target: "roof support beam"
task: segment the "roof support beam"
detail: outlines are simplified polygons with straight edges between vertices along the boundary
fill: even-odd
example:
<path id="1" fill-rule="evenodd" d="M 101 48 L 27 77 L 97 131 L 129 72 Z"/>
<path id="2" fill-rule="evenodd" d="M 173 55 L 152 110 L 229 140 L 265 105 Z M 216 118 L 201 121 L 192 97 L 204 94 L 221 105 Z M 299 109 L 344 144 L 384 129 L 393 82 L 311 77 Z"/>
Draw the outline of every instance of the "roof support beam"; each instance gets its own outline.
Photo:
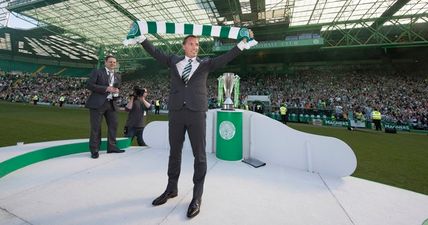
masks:
<path id="1" fill-rule="evenodd" d="M 118 3 L 114 0 L 104 0 L 121 13 L 126 16 L 133 21 L 137 20 L 137 18 L 131 13 L 126 9 L 124 8 Z"/>
<path id="2" fill-rule="evenodd" d="M 251 12 L 254 13 L 265 12 L 266 10 L 265 0 L 250 0 Z"/>
<path id="3" fill-rule="evenodd" d="M 131 13 L 114 0 L 104 0 L 121 13 L 127 17 L 131 20 L 134 21 L 138 20 L 138 18 Z M 163 42 L 164 44 L 168 46 L 168 49 L 170 49 L 170 44 L 160 36 L 157 34 L 152 35 L 154 36 L 159 40 Z"/>
<path id="4" fill-rule="evenodd" d="M 214 3 L 221 17 L 225 17 L 227 21 L 233 21 L 234 18 L 232 17 L 235 15 L 242 15 L 241 4 L 240 6 L 239 0 L 230 0 L 226 1 L 222 0 L 213 0 Z"/>
<path id="5" fill-rule="evenodd" d="M 381 47 L 386 46 L 390 47 L 397 46 L 411 46 L 415 45 L 422 46 L 428 46 L 428 37 L 424 34 L 428 33 L 428 29 L 420 24 L 415 24 L 419 19 L 428 17 L 427 13 L 419 16 L 412 15 L 410 24 L 402 24 L 400 20 L 409 16 L 393 16 L 384 22 L 387 22 L 393 24 L 392 26 L 383 26 L 376 29 L 373 28 L 369 20 L 364 20 L 354 23 L 348 23 L 353 26 L 345 29 L 339 24 L 332 25 L 330 30 L 322 32 L 322 36 L 325 41 L 325 46 L 322 48 L 335 48 L 358 47 Z"/>
<path id="6" fill-rule="evenodd" d="M 382 26 L 385 22 L 389 20 L 389 18 L 395 14 L 397 12 L 405 5 L 411 0 L 398 0 L 389 8 L 383 12 L 381 16 L 376 20 L 375 20 L 371 26 L 371 28 L 376 29 Z"/>
<path id="7" fill-rule="evenodd" d="M 251 13 L 242 15 L 241 17 L 241 21 L 263 21 L 263 24 L 266 20 L 265 16 L 261 18 L 259 16 L 260 13 L 262 13 L 266 14 L 266 7 L 265 0 L 250 0 L 250 3 Z"/>
<path id="8" fill-rule="evenodd" d="M 18 13 L 24 11 L 32 9 L 39 8 L 55 4 L 66 1 L 68 0 L 34 0 L 32 1 L 14 1 L 10 2 L 7 8 L 9 11 L 18 12 Z"/>

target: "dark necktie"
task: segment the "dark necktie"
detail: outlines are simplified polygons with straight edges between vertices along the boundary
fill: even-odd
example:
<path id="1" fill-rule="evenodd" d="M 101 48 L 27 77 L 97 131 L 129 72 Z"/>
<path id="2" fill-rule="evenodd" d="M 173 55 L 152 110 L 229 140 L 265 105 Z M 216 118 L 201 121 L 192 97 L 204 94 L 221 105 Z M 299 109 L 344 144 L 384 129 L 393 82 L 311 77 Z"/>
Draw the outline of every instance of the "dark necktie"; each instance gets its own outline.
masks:
<path id="1" fill-rule="evenodd" d="M 189 80 L 189 76 L 192 68 L 192 60 L 190 59 L 189 58 L 188 63 L 184 68 L 182 75 L 182 79 L 185 84 L 187 84 L 188 80 Z"/>

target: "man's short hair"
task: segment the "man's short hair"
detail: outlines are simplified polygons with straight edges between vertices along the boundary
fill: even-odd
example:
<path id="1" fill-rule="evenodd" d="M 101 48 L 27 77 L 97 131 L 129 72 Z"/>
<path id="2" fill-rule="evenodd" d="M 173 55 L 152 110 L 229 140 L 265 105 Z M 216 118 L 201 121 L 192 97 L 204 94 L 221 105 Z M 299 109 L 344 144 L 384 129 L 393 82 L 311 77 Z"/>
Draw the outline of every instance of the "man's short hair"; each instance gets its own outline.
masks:
<path id="1" fill-rule="evenodd" d="M 111 58 L 112 58 L 116 59 L 117 58 L 112 55 L 107 55 L 105 58 L 105 62 L 109 61 L 107 60 Z"/>
<path id="2" fill-rule="evenodd" d="M 186 41 L 190 38 L 199 38 L 197 36 L 193 35 L 190 35 L 186 36 L 183 40 L 182 44 L 185 45 Z"/>

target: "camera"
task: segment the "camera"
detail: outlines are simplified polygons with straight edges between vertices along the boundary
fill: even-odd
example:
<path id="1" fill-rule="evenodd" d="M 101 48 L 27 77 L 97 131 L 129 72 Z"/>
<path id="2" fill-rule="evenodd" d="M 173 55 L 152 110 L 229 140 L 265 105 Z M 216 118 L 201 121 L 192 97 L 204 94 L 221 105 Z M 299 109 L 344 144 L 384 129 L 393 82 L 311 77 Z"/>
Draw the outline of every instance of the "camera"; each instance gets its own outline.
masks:
<path id="1" fill-rule="evenodd" d="M 113 87 L 118 88 L 119 88 L 119 83 L 115 83 L 117 82 L 113 83 Z M 114 98 L 119 97 L 119 93 L 113 93 L 113 97 L 116 97 Z"/>
<path id="2" fill-rule="evenodd" d="M 130 96 L 130 97 L 133 96 L 135 98 L 139 97 L 144 95 L 145 91 L 145 89 L 142 89 L 137 86 L 134 86 L 133 91 L 133 92 Z"/>

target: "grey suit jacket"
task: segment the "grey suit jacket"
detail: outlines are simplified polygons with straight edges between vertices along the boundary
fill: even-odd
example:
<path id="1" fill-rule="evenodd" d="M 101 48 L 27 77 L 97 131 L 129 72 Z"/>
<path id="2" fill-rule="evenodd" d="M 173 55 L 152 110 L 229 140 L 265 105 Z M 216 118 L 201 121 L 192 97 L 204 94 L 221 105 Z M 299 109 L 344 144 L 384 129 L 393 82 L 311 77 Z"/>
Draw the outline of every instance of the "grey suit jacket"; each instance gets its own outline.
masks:
<path id="1" fill-rule="evenodd" d="M 103 68 L 95 70 L 93 70 L 88 81 L 87 82 L 87 89 L 91 90 L 91 94 L 87 100 L 85 106 L 87 108 L 93 109 L 97 109 L 103 105 L 106 100 L 109 93 L 105 91 L 109 85 L 109 78 L 106 71 L 105 67 L 103 67 Z M 120 74 L 116 73 L 114 73 L 115 81 L 118 85 L 115 87 L 119 87 L 121 80 Z M 118 111 L 118 107 L 115 101 L 113 101 L 113 105 L 116 111 L 117 109 Z"/>
<path id="2" fill-rule="evenodd" d="M 145 50 L 158 61 L 170 68 L 170 89 L 168 105 L 168 110 L 173 111 L 180 110 L 184 105 L 192 111 L 208 111 L 207 78 L 209 73 L 225 65 L 239 55 L 242 51 L 236 46 L 226 53 L 222 55 L 212 58 L 201 59 L 197 58 L 196 60 L 200 63 L 198 67 L 186 84 L 182 80 L 177 69 L 176 64 L 185 58 L 183 56 L 171 55 L 167 55 L 157 49 L 146 39 L 142 44 Z"/>

